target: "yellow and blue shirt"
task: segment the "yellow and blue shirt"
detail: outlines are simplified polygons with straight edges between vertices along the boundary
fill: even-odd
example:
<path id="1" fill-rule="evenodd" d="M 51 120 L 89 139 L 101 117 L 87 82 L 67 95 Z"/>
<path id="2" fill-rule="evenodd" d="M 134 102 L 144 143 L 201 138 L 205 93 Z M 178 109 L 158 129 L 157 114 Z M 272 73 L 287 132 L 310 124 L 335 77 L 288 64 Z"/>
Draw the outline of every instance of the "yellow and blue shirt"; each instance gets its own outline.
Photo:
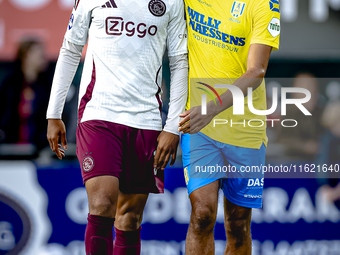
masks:
<path id="1" fill-rule="evenodd" d="M 262 44 L 271 46 L 273 50 L 279 49 L 280 25 L 279 0 L 252 0 L 236 1 L 228 0 L 224 1 L 216 0 L 185 0 L 188 32 L 189 70 L 189 97 L 186 108 L 188 109 L 195 106 L 201 105 L 202 89 L 198 89 L 202 83 L 209 85 L 204 87 L 208 90 L 216 84 L 231 84 L 246 72 L 249 48 L 251 44 Z M 247 124 L 249 120 L 261 120 L 265 122 L 266 117 L 253 114 L 248 108 L 248 100 L 245 96 L 244 115 L 233 115 L 233 106 L 216 116 L 215 119 L 227 120 L 229 124 L 213 126 L 212 122 L 200 131 L 204 134 L 217 141 L 237 146 L 249 148 L 260 148 L 263 143 L 267 145 L 266 124 L 262 125 L 251 123 L 251 125 L 261 127 L 252 127 Z M 258 110 L 267 110 L 266 99 L 265 83 L 263 82 L 253 93 L 253 107 Z M 220 96 L 227 89 L 215 89 Z M 235 123 L 245 123 L 245 125 L 241 124 L 230 125 L 231 121 Z"/>

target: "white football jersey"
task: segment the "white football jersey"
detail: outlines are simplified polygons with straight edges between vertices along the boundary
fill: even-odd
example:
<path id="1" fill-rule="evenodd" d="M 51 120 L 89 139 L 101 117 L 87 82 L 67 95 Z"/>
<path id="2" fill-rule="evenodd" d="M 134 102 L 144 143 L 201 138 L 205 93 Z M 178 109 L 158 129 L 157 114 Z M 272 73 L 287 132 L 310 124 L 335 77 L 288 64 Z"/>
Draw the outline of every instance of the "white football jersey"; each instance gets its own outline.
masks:
<path id="1" fill-rule="evenodd" d="M 72 13 L 66 34 L 65 39 L 77 45 L 85 45 L 89 39 L 79 92 L 79 122 L 91 120 L 103 120 L 122 124 L 132 127 L 143 129 L 162 130 L 160 110 L 161 106 L 162 58 L 167 47 L 169 56 L 173 56 L 187 53 L 186 26 L 183 0 L 95 0 L 77 0 Z"/>

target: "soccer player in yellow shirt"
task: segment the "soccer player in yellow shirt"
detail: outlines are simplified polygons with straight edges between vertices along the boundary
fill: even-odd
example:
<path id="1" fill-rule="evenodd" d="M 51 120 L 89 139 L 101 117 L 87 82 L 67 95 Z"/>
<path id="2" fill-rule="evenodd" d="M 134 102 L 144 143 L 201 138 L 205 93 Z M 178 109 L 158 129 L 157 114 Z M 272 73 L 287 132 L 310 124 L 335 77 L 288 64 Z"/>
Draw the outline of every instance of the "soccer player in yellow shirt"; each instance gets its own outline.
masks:
<path id="1" fill-rule="evenodd" d="M 185 0 L 188 31 L 189 69 L 189 97 L 185 112 L 180 116 L 184 118 L 179 124 L 179 129 L 182 133 L 181 142 L 183 157 L 184 174 L 192 207 L 191 219 L 187 236 L 185 251 L 187 255 L 198 254 L 214 254 L 214 237 L 213 232 L 216 219 L 219 187 L 224 193 L 225 226 L 227 237 L 225 255 L 251 254 L 251 208 L 262 208 L 263 174 L 252 175 L 243 170 L 254 166 L 259 168 L 265 164 L 265 153 L 267 144 L 266 127 L 266 116 L 254 114 L 255 110 L 267 110 L 264 78 L 271 51 L 279 49 L 280 20 L 279 0 L 208 1 L 202 0 Z M 217 84 L 229 84 L 228 90 Z M 247 100 L 250 95 L 252 100 L 250 105 Z M 236 95 L 242 91 L 244 96 Z"/>

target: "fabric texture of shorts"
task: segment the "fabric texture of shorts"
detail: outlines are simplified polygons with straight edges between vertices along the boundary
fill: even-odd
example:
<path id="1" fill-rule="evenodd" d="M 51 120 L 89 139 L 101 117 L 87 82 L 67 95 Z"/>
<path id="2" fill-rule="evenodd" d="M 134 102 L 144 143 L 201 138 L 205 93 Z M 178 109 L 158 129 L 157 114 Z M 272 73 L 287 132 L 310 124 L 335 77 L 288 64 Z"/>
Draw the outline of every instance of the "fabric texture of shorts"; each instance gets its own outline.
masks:
<path id="1" fill-rule="evenodd" d="M 78 124 L 76 137 L 77 139 L 77 156 L 80 163 L 83 180 L 83 184 L 92 177 L 105 175 L 116 176 L 119 180 L 119 187 L 121 192 L 134 194 L 155 193 L 164 193 L 164 171 L 155 171 L 153 167 L 154 154 L 157 144 L 157 138 L 160 132 L 153 130 L 138 129 L 115 123 L 98 120 L 90 120 Z"/>
<path id="2" fill-rule="evenodd" d="M 258 149 L 245 148 L 218 142 L 199 132 L 195 134 L 181 134 L 181 143 L 185 181 L 187 185 L 189 196 L 194 191 L 217 180 L 221 180 L 221 187 L 226 198 L 231 202 L 237 205 L 250 208 L 262 208 L 262 197 L 264 180 L 262 171 L 254 173 L 250 172 L 250 169 L 261 169 L 265 162 L 265 158 L 266 148 L 264 144 Z M 208 166 L 213 166 L 208 174 Z"/>

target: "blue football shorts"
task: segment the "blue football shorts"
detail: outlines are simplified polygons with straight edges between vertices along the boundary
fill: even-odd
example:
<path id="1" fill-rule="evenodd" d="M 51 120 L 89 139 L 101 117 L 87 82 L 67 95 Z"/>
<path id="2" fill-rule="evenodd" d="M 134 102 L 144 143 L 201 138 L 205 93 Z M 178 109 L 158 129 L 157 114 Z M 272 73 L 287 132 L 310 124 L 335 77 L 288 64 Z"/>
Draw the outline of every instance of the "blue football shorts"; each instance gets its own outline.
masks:
<path id="1" fill-rule="evenodd" d="M 264 183 L 262 168 L 265 164 L 265 158 L 266 148 L 264 144 L 258 149 L 254 149 L 235 146 L 219 142 L 212 139 L 200 132 L 195 134 L 181 134 L 181 143 L 185 181 L 188 189 L 189 196 L 193 191 L 220 179 L 220 184 L 226 198 L 231 202 L 237 205 L 250 208 L 261 208 L 262 206 L 263 183 Z"/>

